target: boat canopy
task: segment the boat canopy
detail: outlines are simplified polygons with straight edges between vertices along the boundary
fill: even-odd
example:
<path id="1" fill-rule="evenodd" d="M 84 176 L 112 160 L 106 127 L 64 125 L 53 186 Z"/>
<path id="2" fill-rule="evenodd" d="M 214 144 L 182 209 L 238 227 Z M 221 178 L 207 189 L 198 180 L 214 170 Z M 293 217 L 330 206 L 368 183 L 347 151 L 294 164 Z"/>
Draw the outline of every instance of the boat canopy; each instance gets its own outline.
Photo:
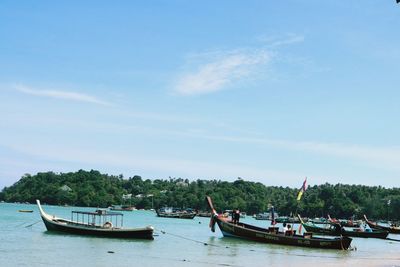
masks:
<path id="1" fill-rule="evenodd" d="M 100 226 L 104 227 L 104 226 L 109 224 L 111 228 L 112 227 L 118 227 L 122 228 L 123 226 L 123 214 L 118 212 L 110 212 L 104 209 L 99 209 L 94 212 L 82 211 L 72 211 L 71 214 L 71 220 L 73 223 L 82 224 L 86 224 L 94 226 Z"/>

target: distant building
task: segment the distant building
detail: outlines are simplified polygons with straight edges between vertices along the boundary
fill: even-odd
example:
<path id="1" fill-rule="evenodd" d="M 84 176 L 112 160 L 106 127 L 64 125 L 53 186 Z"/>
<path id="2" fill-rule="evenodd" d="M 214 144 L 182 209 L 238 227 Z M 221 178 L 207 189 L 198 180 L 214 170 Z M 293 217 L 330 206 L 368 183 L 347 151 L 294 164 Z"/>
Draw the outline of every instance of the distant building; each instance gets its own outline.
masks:
<path id="1" fill-rule="evenodd" d="M 189 185 L 189 184 L 183 181 L 180 181 L 176 183 L 177 186 L 184 187 L 188 187 Z"/>
<path id="2" fill-rule="evenodd" d="M 64 185 L 60 187 L 60 191 L 61 190 L 65 192 L 70 192 L 73 190 L 69 187 L 70 186 Z"/>

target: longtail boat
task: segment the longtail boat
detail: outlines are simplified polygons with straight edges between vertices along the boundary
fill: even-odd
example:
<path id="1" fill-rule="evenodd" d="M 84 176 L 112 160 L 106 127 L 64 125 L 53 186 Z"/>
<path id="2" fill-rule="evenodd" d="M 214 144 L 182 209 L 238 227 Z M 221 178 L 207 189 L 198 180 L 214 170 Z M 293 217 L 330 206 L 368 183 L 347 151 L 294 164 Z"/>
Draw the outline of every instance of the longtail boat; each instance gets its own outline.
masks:
<path id="1" fill-rule="evenodd" d="M 45 213 L 41 206 L 40 201 L 36 199 L 40 214 L 42 219 L 48 231 L 55 231 L 72 234 L 87 235 L 103 237 L 136 239 L 153 239 L 153 234 L 154 228 L 151 226 L 140 228 L 123 228 L 123 213 L 109 212 L 103 209 L 96 210 L 95 212 L 77 211 L 72 211 L 71 216 L 71 220 L 61 218 Z"/>
<path id="2" fill-rule="evenodd" d="M 284 245 L 306 247 L 328 249 L 334 249 L 347 250 L 350 246 L 352 239 L 344 236 L 331 238 L 313 237 L 311 233 L 306 233 L 303 235 L 296 234 L 295 230 L 292 231 L 280 232 L 278 227 L 269 227 L 268 229 L 239 222 L 235 224 L 219 215 L 214 208 L 211 198 L 208 196 L 206 197 L 209 208 L 212 210 L 212 214 L 210 223 L 210 227 L 213 232 L 215 231 L 215 225 L 216 223 L 225 237 L 233 237 L 245 239 L 263 243 L 277 244 Z"/>
<path id="3" fill-rule="evenodd" d="M 389 232 L 387 231 L 370 229 L 354 228 L 347 229 L 343 227 L 338 223 L 334 223 L 328 224 L 318 225 L 311 222 L 304 222 L 300 216 L 299 217 L 302 225 L 306 230 L 307 232 L 311 232 L 317 234 L 323 235 L 340 236 L 356 237 L 367 238 L 379 238 L 384 239 L 388 236 Z"/>
<path id="4" fill-rule="evenodd" d="M 355 221 L 350 219 L 351 220 L 347 220 L 331 218 L 329 214 L 328 215 L 328 222 L 333 224 L 337 223 L 341 225 L 341 226 L 348 227 L 360 227 L 361 223 L 359 221 Z"/>
<path id="5" fill-rule="evenodd" d="M 387 226 L 381 225 L 376 222 L 369 221 L 365 214 L 364 217 L 364 218 L 366 222 L 371 228 L 376 229 L 384 230 L 390 232 L 388 233 L 396 234 L 400 234 L 400 227 L 398 226 L 392 225 L 394 226 Z"/>

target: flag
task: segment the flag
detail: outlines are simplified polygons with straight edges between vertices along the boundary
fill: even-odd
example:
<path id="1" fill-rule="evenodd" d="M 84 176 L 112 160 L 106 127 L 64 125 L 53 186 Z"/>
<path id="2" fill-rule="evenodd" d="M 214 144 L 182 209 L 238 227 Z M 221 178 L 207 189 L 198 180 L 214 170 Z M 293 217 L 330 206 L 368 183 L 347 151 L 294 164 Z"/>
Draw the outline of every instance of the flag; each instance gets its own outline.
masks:
<path id="1" fill-rule="evenodd" d="M 297 201 L 300 201 L 303 194 L 306 190 L 306 187 L 307 177 L 306 177 L 301 188 L 300 189 L 297 197 Z"/>

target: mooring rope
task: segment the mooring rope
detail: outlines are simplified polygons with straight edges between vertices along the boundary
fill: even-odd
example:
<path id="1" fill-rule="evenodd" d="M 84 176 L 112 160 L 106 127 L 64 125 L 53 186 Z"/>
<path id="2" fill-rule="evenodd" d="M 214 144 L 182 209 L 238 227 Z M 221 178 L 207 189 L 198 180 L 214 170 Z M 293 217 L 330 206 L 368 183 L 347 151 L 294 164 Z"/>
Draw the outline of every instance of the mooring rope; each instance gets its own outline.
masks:
<path id="1" fill-rule="evenodd" d="M 40 220 L 36 222 L 26 226 L 24 227 L 26 228 L 30 227 L 42 221 L 43 220 Z"/>
<path id="2" fill-rule="evenodd" d="M 155 229 L 156 231 L 160 231 L 163 235 L 164 234 L 172 236 L 197 243 L 210 246 L 222 248 L 231 248 L 228 246 L 223 246 L 215 244 L 211 244 L 206 242 L 190 238 L 180 235 L 168 232 L 164 231 L 166 230 Z M 287 253 L 283 252 L 269 251 L 268 253 L 272 254 L 281 255 L 287 255 L 299 257 L 320 258 L 342 259 L 342 257 L 340 256 L 317 255 L 310 255 L 294 253 Z M 385 260 L 396 261 L 400 260 L 400 258 L 394 258 L 374 257 L 356 257 L 356 259 L 371 260 Z M 256 252 L 260 252 L 265 253 L 265 250 L 255 249 L 249 249 L 249 251 Z M 350 247 L 353 251 L 357 251 L 357 247 Z"/>
<path id="3" fill-rule="evenodd" d="M 162 233 L 163 234 L 171 235 L 172 236 L 186 240 L 201 244 L 206 245 L 218 247 L 221 247 L 219 246 L 214 244 L 210 244 L 206 242 L 201 241 L 193 239 L 180 235 L 167 232 L 163 230 L 158 229 L 154 229 Z"/>

